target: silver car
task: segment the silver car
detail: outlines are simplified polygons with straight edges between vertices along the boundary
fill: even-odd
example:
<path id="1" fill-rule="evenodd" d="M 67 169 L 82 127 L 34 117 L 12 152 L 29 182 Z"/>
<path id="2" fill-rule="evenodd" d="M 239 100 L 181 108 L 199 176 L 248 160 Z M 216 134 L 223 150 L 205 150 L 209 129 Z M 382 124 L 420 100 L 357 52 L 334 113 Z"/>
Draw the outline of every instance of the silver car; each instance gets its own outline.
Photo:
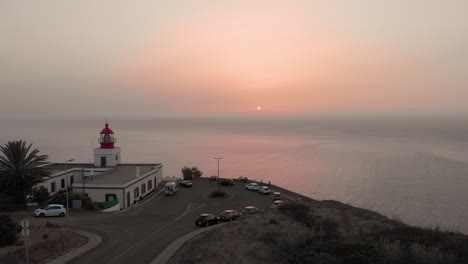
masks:
<path id="1" fill-rule="evenodd" d="M 57 216 L 64 217 L 66 214 L 66 210 L 63 205 L 59 204 L 51 204 L 46 207 L 40 208 L 39 208 L 34 211 L 34 215 L 37 217 L 53 216 Z"/>
<path id="2" fill-rule="evenodd" d="M 285 205 L 285 202 L 281 200 L 276 200 L 276 202 L 275 200 L 271 206 L 271 209 L 278 209 L 280 207 Z"/>
<path id="3" fill-rule="evenodd" d="M 258 191 L 259 193 L 266 194 L 270 194 L 270 190 L 269 187 L 265 186 L 262 186 Z"/>

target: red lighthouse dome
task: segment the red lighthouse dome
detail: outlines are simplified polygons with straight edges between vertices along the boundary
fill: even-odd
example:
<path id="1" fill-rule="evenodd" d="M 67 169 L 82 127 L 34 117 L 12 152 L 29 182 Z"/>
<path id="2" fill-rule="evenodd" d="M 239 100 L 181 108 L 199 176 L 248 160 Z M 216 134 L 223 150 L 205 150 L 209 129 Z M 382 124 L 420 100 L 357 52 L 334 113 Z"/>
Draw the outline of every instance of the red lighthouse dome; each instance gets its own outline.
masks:
<path id="1" fill-rule="evenodd" d="M 105 127 L 100 133 L 99 143 L 100 143 L 102 149 L 111 149 L 115 148 L 114 144 L 116 143 L 116 138 L 114 137 L 114 133 L 112 129 L 110 129 L 108 123 L 107 124 L 106 122 Z"/>

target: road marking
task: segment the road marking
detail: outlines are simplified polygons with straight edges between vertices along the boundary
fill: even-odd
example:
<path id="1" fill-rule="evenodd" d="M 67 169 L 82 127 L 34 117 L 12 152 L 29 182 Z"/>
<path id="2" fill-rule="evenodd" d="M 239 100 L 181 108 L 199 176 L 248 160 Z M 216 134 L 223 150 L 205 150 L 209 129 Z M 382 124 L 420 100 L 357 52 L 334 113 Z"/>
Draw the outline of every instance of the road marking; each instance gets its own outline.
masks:
<path id="1" fill-rule="evenodd" d="M 164 229 L 171 224 L 175 222 L 182 217 L 187 214 L 202 207 L 206 205 L 207 204 L 202 204 L 202 205 L 193 209 L 189 211 L 191 205 L 190 201 L 187 208 L 183 213 L 173 220 L 156 230 L 151 233 L 139 241 L 128 248 L 120 254 L 107 263 L 107 264 L 111 264 L 112 263 L 127 253 L 134 248 L 160 231 Z"/>

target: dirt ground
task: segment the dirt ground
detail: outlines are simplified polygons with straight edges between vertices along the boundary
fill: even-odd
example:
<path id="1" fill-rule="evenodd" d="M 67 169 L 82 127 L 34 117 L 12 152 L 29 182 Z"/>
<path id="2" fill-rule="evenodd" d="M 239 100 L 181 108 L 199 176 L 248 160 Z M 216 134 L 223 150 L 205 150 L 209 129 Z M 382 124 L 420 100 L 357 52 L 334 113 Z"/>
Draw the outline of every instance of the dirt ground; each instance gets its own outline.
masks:
<path id="1" fill-rule="evenodd" d="M 88 239 L 71 231 L 72 230 L 51 226 L 47 226 L 46 223 L 41 224 L 36 223 L 30 225 L 30 236 L 28 239 L 28 245 L 29 259 L 31 264 L 38 264 L 45 263 L 66 253 L 87 243 Z M 0 263 L 5 264 L 17 264 L 26 263 L 26 250 L 24 244 L 25 242 L 20 233 L 16 245 L 0 248 Z"/>

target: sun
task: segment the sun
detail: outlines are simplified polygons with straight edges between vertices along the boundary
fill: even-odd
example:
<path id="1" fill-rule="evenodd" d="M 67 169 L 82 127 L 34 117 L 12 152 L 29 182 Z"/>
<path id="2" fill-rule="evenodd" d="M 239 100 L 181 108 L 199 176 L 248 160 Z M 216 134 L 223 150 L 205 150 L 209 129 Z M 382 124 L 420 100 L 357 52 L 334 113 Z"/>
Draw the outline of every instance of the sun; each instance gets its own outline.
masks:
<path id="1" fill-rule="evenodd" d="M 261 106 L 257 106 L 257 110 L 260 110 L 258 111 L 262 110 L 262 107 Z"/>

